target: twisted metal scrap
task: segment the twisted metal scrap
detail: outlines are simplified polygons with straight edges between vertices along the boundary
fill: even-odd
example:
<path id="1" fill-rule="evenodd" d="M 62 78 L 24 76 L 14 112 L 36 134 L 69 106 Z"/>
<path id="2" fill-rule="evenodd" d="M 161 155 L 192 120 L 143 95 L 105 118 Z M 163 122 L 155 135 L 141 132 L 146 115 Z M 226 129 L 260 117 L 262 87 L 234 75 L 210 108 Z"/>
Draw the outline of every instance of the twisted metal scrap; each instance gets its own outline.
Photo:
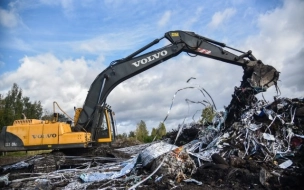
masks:
<path id="1" fill-rule="evenodd" d="M 213 103 L 213 104 L 207 101 L 203 101 L 210 104 L 208 105 L 213 105 L 216 110 L 216 107 L 213 101 L 213 100 L 209 94 L 205 89 L 198 87 L 191 86 L 189 87 L 185 87 L 177 90 L 174 94 L 172 99 L 171 104 L 167 113 L 163 121 L 164 124 L 165 122 L 169 116 L 171 110 L 173 106 L 175 98 L 178 92 L 189 89 L 196 89 L 200 91 L 203 95 L 205 97 L 206 97 L 204 93 L 204 92 L 208 94 L 208 95 L 211 99 Z M 158 167 L 148 176 L 144 179 L 137 183 L 128 189 L 134 189 L 144 182 L 152 177 L 160 168 L 163 164 L 166 158 L 166 155 L 165 155 L 162 160 Z M 182 124 L 179 129 L 173 144 L 174 145 L 175 145 L 178 138 L 183 130 L 183 129 L 185 125 L 183 125 L 185 120 L 186 119 L 184 119 Z M 186 102 L 189 103 L 189 102 L 194 103 L 200 103 L 204 105 L 204 103 L 199 101 L 200 102 L 189 101 L 191 100 L 186 99 Z M 186 81 L 188 82 L 192 79 L 196 79 L 192 77 Z M 172 147 L 168 152 L 171 152 L 173 148 L 173 145 Z"/>

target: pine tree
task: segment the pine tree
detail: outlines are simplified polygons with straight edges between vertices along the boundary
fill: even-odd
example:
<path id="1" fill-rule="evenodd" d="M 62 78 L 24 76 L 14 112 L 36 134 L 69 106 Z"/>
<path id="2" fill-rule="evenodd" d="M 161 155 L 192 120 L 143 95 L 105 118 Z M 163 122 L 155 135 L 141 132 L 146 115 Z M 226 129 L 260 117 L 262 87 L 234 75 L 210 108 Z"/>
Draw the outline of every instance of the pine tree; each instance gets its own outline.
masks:
<path id="1" fill-rule="evenodd" d="M 20 119 L 24 118 L 23 113 L 27 118 L 34 119 L 40 119 L 42 115 L 42 106 L 40 101 L 36 101 L 33 103 L 31 103 L 29 98 L 27 97 L 23 97 L 22 89 L 15 83 L 14 83 L 12 87 L 8 92 L 6 98 L 1 95 L 0 96 L 0 129 L 4 126 L 12 125 L 14 121 Z"/>
<path id="2" fill-rule="evenodd" d="M 166 128 L 164 124 L 164 123 L 161 122 L 157 128 L 152 128 L 151 137 L 154 138 L 156 137 L 156 139 L 161 139 L 166 133 Z"/>
<path id="3" fill-rule="evenodd" d="M 163 122 L 161 122 L 158 127 L 157 132 L 157 136 L 158 134 L 159 138 L 164 137 L 162 136 L 166 135 L 166 128 Z"/>
<path id="4" fill-rule="evenodd" d="M 135 132 L 134 131 L 130 131 L 128 137 L 130 138 L 131 137 L 135 137 Z"/>
<path id="5" fill-rule="evenodd" d="M 146 138 L 147 138 L 149 133 L 146 126 L 145 122 L 141 120 L 137 125 L 136 132 L 135 131 L 137 140 L 142 141 L 140 142 L 144 142 Z"/>
<path id="6" fill-rule="evenodd" d="M 157 134 L 157 129 L 153 128 L 152 127 L 151 136 L 154 138 Z"/>

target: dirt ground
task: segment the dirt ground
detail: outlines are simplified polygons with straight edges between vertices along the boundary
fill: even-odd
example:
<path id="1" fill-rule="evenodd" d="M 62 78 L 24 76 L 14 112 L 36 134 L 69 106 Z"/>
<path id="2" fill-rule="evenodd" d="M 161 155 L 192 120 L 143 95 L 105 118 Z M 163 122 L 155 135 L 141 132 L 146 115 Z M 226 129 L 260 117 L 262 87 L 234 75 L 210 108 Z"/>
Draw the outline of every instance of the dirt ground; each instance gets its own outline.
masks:
<path id="1" fill-rule="evenodd" d="M 241 159 L 232 156 L 230 160 L 221 160 L 221 156 L 212 163 L 206 163 L 196 169 L 196 171 L 192 174 L 187 173 L 187 178 L 193 179 L 198 181 L 188 182 L 178 181 L 176 175 L 171 175 L 164 173 L 157 173 L 150 178 L 135 189 L 190 189 L 194 190 L 199 189 L 252 189 L 301 189 L 304 185 L 303 171 L 298 171 L 294 168 L 285 170 L 280 176 L 270 175 L 262 186 L 261 181 L 262 171 L 269 172 L 272 166 L 267 165 L 267 163 L 260 163 L 250 159 Z M 140 168 L 121 178 L 112 180 L 104 180 L 100 182 L 95 182 L 87 185 L 84 189 L 110 189 L 114 188 L 119 189 L 127 189 L 136 183 L 147 177 L 152 171 L 144 168 Z M 69 180 L 64 180 L 59 183 L 48 184 L 38 183 L 32 179 L 18 183 L 16 183 L 6 186 L 2 184 L 2 189 L 65 189 L 69 183 Z M 107 156 L 112 155 L 112 157 L 121 158 L 128 158 L 127 154 L 117 151 L 112 147 L 103 147 L 95 150 L 90 154 L 97 156 Z M 20 161 L 25 159 L 29 159 L 29 155 L 22 157 L 0 157 L 1 165 Z M 20 179 L 18 172 L 11 171 L 12 179 Z M 22 170 L 23 173 L 30 172 L 30 168 L 28 171 Z M 28 177 L 33 177 L 36 175 L 29 175 Z M 161 176 L 161 178 L 156 179 Z"/>
<path id="2" fill-rule="evenodd" d="M 32 156 L 0 156 L 0 166 L 4 165 L 11 164 L 22 161 L 23 160 L 25 160 L 31 157 Z"/>

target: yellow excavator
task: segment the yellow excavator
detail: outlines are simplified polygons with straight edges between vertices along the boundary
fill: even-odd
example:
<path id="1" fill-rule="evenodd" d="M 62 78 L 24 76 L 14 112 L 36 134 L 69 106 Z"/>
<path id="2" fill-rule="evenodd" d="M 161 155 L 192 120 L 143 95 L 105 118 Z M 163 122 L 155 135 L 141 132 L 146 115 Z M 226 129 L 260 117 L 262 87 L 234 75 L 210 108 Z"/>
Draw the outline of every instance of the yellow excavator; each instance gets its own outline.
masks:
<path id="1" fill-rule="evenodd" d="M 192 32 L 178 30 L 166 32 L 163 37 L 155 40 L 126 57 L 122 59 L 114 61 L 103 71 L 98 75 L 91 85 L 83 107 L 75 110 L 74 125 L 70 122 L 62 122 L 58 121 L 58 114 L 54 113 L 54 119 L 50 121 L 46 120 L 28 119 L 15 120 L 12 126 L 3 126 L 0 136 L 0 151 L 12 151 L 45 150 L 49 149 L 62 150 L 69 150 L 77 148 L 86 148 L 95 146 L 101 143 L 111 143 L 116 134 L 114 118 L 114 113 L 106 103 L 106 99 L 110 92 L 120 83 L 140 73 L 184 52 L 190 55 L 197 55 L 221 61 L 243 67 L 244 71 L 243 81 L 241 83 L 241 87 L 250 87 L 254 89 L 256 93 L 264 91 L 269 87 L 276 84 L 279 74 L 274 67 L 268 65 L 264 65 L 262 61 L 258 60 L 253 56 L 251 51 L 244 52 L 227 46 L 223 43 L 201 36 Z M 150 52 L 141 54 L 144 51 L 156 44 L 163 39 L 167 39 L 171 44 Z M 236 51 L 238 55 L 233 54 L 225 49 Z"/>

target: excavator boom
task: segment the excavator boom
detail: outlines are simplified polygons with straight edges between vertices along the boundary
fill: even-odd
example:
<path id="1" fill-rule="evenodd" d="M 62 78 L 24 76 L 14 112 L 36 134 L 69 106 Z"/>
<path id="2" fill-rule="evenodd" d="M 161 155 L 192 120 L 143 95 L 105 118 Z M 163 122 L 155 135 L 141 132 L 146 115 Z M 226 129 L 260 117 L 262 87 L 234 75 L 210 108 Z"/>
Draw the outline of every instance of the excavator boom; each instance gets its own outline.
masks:
<path id="1" fill-rule="evenodd" d="M 244 71 L 244 77 L 241 86 L 245 87 L 249 86 L 256 89 L 256 93 L 263 91 L 277 82 L 279 74 L 274 67 L 264 64 L 252 55 L 251 51 L 243 52 L 227 46 L 223 43 L 203 37 L 192 32 L 182 31 L 177 30 L 168 32 L 161 38 L 157 39 L 123 59 L 112 62 L 109 67 L 98 75 L 91 85 L 82 110 L 79 116 L 75 129 L 79 130 L 83 129 L 92 133 L 92 139 L 95 140 L 100 137 L 100 127 L 103 121 L 103 115 L 101 113 L 105 105 L 106 99 L 109 94 L 117 85 L 131 77 L 136 75 L 169 59 L 178 55 L 182 52 L 206 57 L 243 67 Z M 171 42 L 171 44 L 156 50 L 142 54 L 141 53 L 154 45 L 165 38 Z M 224 49 L 225 48 L 240 52 L 240 55 L 236 55 Z"/>

